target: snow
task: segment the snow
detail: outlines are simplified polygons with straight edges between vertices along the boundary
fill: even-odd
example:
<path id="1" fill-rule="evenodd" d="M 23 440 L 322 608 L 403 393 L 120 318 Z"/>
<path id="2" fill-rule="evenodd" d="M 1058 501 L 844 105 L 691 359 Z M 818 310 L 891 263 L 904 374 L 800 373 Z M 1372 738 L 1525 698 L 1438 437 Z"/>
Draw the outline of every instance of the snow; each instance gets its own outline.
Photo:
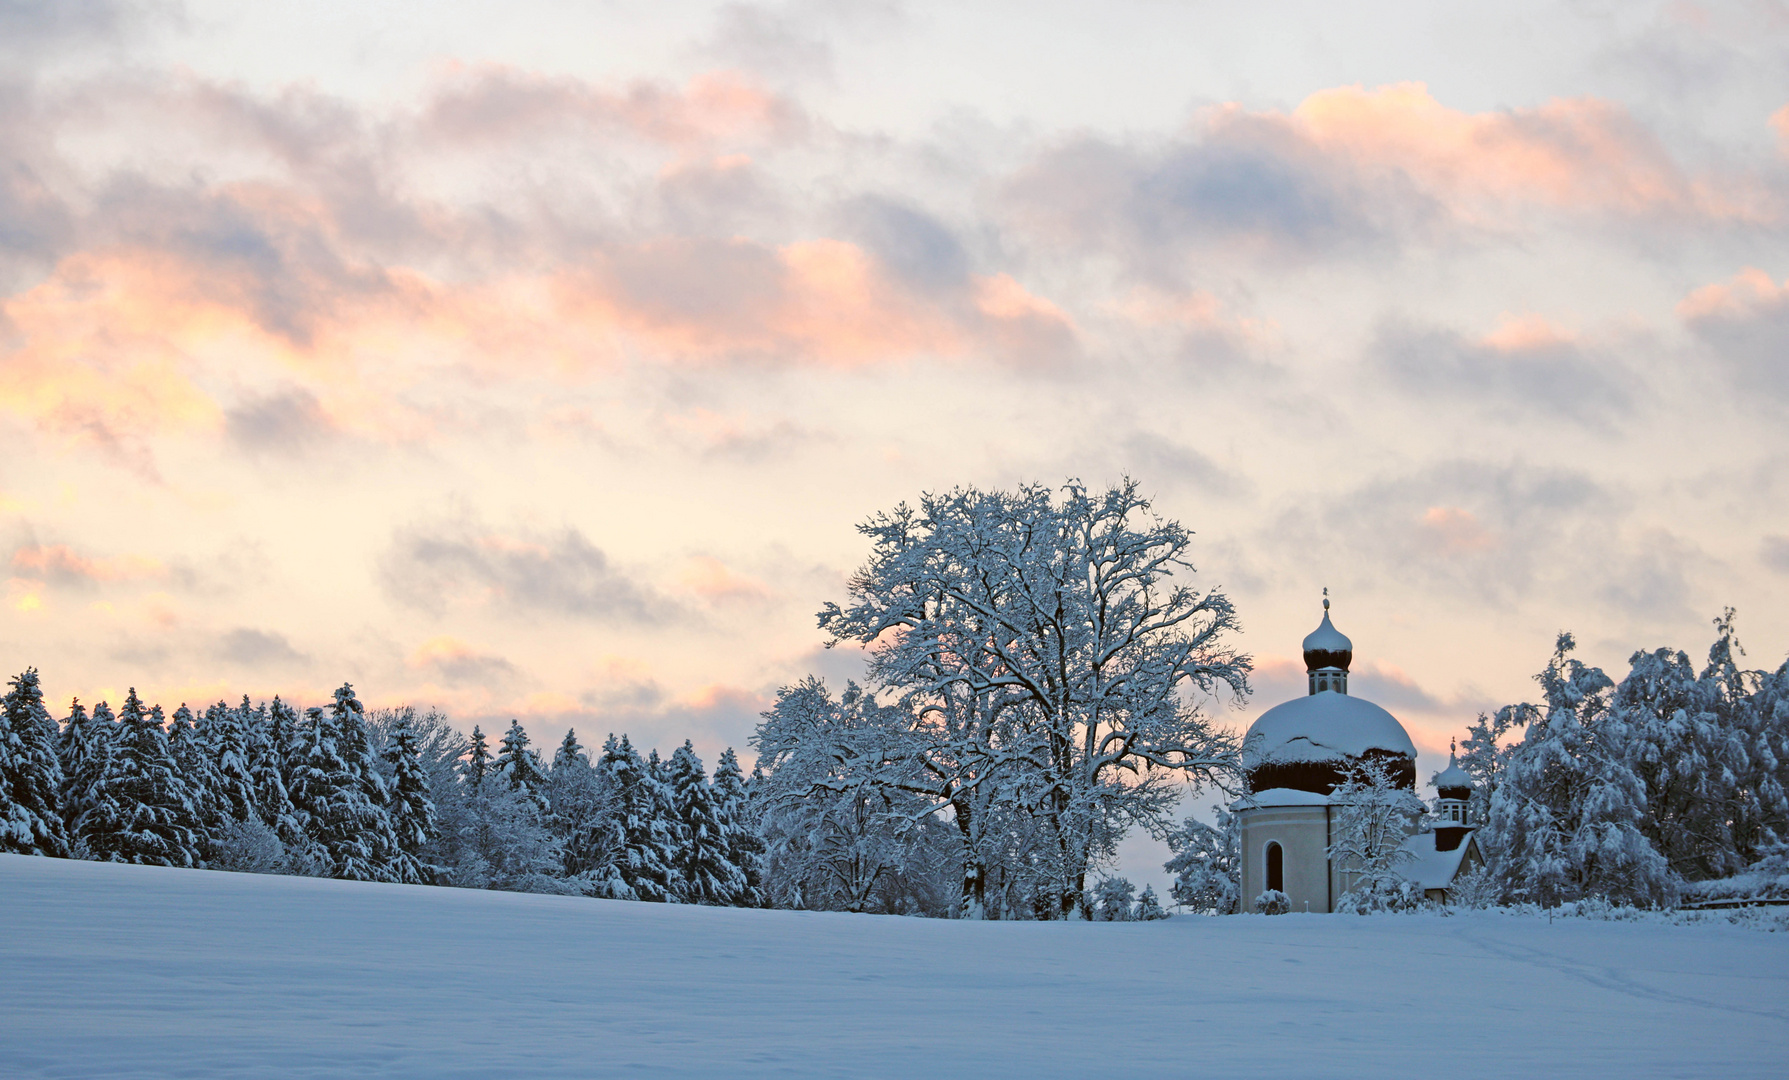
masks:
<path id="1" fill-rule="evenodd" d="M 1415 833 L 1406 839 L 1401 846 L 1413 856 L 1411 860 L 1399 863 L 1396 869 L 1399 874 L 1422 889 L 1445 889 L 1452 885 L 1471 840 L 1470 835 L 1463 837 L 1457 847 L 1449 851 L 1441 851 L 1436 848 L 1437 834 L 1431 831 Z"/>
<path id="2" fill-rule="evenodd" d="M 1477 913 L 1440 916 L 1241 916 L 1111 924 L 965 923 L 902 918 L 708 908 L 89 863 L 4 855 L 0 867 L 0 1075 L 11 1077 L 424 1077 L 563 1076 L 756 1077 L 1217 1075 L 1558 1077 L 1779 1076 L 1789 1047 L 1789 936 L 1743 929 Z"/>
<path id="3" fill-rule="evenodd" d="M 1415 748 L 1406 731 L 1393 715 L 1369 701 L 1330 690 L 1289 700 L 1266 711 L 1249 727 L 1245 750 L 1245 765 L 1251 768 L 1266 762 L 1330 761 L 1345 757 L 1357 757 L 1369 750 L 1380 750 L 1415 757 Z"/>
<path id="4" fill-rule="evenodd" d="M 1444 789 L 1472 788 L 1473 784 L 1472 778 L 1459 766 L 1456 754 L 1450 754 L 1449 765 L 1432 779 L 1432 784 L 1438 791 Z"/>
<path id="5" fill-rule="evenodd" d="M 1303 639 L 1302 650 L 1307 653 L 1315 652 L 1328 653 L 1352 653 L 1352 641 L 1334 627 L 1331 621 L 1329 612 L 1326 607 L 1319 627 Z"/>
<path id="6" fill-rule="evenodd" d="M 1230 806 L 1231 811 L 1244 809 L 1283 806 L 1321 806 L 1330 804 L 1330 796 L 1321 793 L 1285 788 L 1271 788 L 1246 796 Z"/>

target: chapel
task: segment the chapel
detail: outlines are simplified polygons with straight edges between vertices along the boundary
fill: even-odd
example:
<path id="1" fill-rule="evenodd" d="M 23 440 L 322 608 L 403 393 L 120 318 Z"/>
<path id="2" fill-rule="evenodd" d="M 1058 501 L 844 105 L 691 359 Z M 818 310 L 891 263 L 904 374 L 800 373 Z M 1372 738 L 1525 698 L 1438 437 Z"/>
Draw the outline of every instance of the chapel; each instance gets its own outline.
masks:
<path id="1" fill-rule="evenodd" d="M 1267 709 L 1248 729 L 1242 752 L 1248 794 L 1232 806 L 1239 829 L 1244 910 L 1267 889 L 1285 893 L 1293 912 L 1329 912 L 1354 882 L 1327 855 L 1334 836 L 1332 794 L 1362 760 L 1378 759 L 1399 787 L 1415 792 L 1416 748 L 1401 723 L 1385 708 L 1350 693 L 1348 679 L 1354 644 L 1332 624 L 1326 595 L 1321 624 L 1302 641 L 1308 681 L 1307 694 Z M 1433 820 L 1425 825 L 1413 816 L 1404 848 L 1411 853 L 1399 870 L 1430 898 L 1445 902 L 1455 878 L 1482 862 L 1466 814 L 1472 780 L 1450 756 L 1449 767 L 1437 776 Z"/>

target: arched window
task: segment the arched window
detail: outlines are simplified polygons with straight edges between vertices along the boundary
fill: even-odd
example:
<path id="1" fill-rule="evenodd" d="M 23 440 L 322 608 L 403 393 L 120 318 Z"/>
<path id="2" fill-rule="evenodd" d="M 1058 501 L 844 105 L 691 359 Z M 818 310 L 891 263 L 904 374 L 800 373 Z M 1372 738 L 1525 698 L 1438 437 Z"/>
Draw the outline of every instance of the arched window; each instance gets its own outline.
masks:
<path id="1" fill-rule="evenodd" d="M 1283 849 L 1277 842 L 1270 842 L 1266 849 L 1266 878 L 1268 890 L 1284 891 L 1283 864 Z"/>

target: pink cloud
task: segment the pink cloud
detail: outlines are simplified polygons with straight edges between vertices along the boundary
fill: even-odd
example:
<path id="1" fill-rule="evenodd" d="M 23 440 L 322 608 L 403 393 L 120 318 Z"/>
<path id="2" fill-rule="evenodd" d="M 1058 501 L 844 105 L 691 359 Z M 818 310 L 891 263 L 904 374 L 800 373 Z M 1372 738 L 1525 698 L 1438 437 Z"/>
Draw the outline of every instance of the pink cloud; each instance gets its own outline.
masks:
<path id="1" fill-rule="evenodd" d="M 1746 267 L 1727 282 L 1706 285 L 1694 290 L 1679 303 L 1676 311 L 1682 319 L 1693 322 L 1725 317 L 1732 318 L 1783 305 L 1789 298 L 1789 279 L 1778 285 L 1768 273 L 1755 267 Z"/>
<path id="2" fill-rule="evenodd" d="M 1290 116 L 1319 147 L 1349 156 L 1371 168 L 1397 169 L 1470 214 L 1479 203 L 1528 203 L 1639 214 L 1667 211 L 1715 218 L 1753 220 L 1774 217 L 1781 208 L 1746 185 L 1690 176 L 1675 162 L 1660 141 L 1618 105 L 1595 98 L 1555 99 L 1538 107 L 1469 114 L 1438 103 L 1423 83 L 1407 82 L 1367 90 L 1359 85 L 1322 90 L 1306 98 Z"/>
<path id="3" fill-rule="evenodd" d="M 31 545 L 15 549 L 11 559 L 12 568 L 37 577 L 58 580 L 103 583 L 162 578 L 168 570 L 160 561 L 148 557 L 129 555 L 106 558 L 85 557 L 66 545 Z"/>
<path id="4" fill-rule="evenodd" d="M 740 73 L 724 71 L 699 74 L 679 89 L 654 81 L 636 81 L 623 88 L 604 88 L 580 79 L 543 76 L 503 66 L 452 67 L 417 121 L 420 132 L 462 143 L 505 142 L 546 129 L 571 125 L 602 133 L 624 132 L 665 145 L 688 146 L 718 142 L 789 140 L 803 135 L 809 123 L 804 113 L 790 101 L 770 92 Z"/>
<path id="5" fill-rule="evenodd" d="M 687 589 L 709 603 L 717 604 L 761 601 L 769 598 L 771 592 L 762 582 L 738 573 L 711 556 L 696 556 L 687 560 L 680 575 L 680 583 Z"/>
<path id="6" fill-rule="evenodd" d="M 1506 314 L 1498 327 L 1481 339 L 1484 346 L 1501 353 L 1526 353 L 1575 345 L 1577 339 L 1572 333 L 1535 314 L 1516 316 Z"/>

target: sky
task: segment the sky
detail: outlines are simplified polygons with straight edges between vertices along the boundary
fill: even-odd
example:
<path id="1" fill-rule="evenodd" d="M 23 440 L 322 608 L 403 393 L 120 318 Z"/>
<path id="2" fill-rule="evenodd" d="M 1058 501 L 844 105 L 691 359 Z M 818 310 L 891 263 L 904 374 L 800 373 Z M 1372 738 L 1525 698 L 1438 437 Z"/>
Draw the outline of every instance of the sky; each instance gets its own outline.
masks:
<path id="1" fill-rule="evenodd" d="M 1559 630 L 1618 678 L 1633 650 L 1672 646 L 1701 658 L 1727 605 L 1754 666 L 1776 668 L 1789 639 L 1789 5 L 1781 3 L 974 3 L 254 3 L 0 0 L 0 667 L 36 666 L 57 708 L 140 692 L 167 707 L 279 694 L 304 706 L 348 680 L 371 708 L 410 703 L 497 731 L 517 717 L 548 751 L 573 726 L 588 746 L 614 731 L 667 751 L 689 737 L 706 759 L 745 742 L 778 688 L 815 672 L 842 687 L 862 655 L 826 648 L 814 616 L 869 554 L 857 523 L 931 490 L 1137 478 L 1160 514 L 1193 530 L 1194 585 L 1234 599 L 1257 667 L 1252 700 L 1209 705 L 1233 727 L 1304 688 L 1298 652 L 1326 586 L 1355 649 L 1354 692 L 1388 706 L 1413 734 L 1425 780 L 1479 710 L 1528 699 Z"/>

